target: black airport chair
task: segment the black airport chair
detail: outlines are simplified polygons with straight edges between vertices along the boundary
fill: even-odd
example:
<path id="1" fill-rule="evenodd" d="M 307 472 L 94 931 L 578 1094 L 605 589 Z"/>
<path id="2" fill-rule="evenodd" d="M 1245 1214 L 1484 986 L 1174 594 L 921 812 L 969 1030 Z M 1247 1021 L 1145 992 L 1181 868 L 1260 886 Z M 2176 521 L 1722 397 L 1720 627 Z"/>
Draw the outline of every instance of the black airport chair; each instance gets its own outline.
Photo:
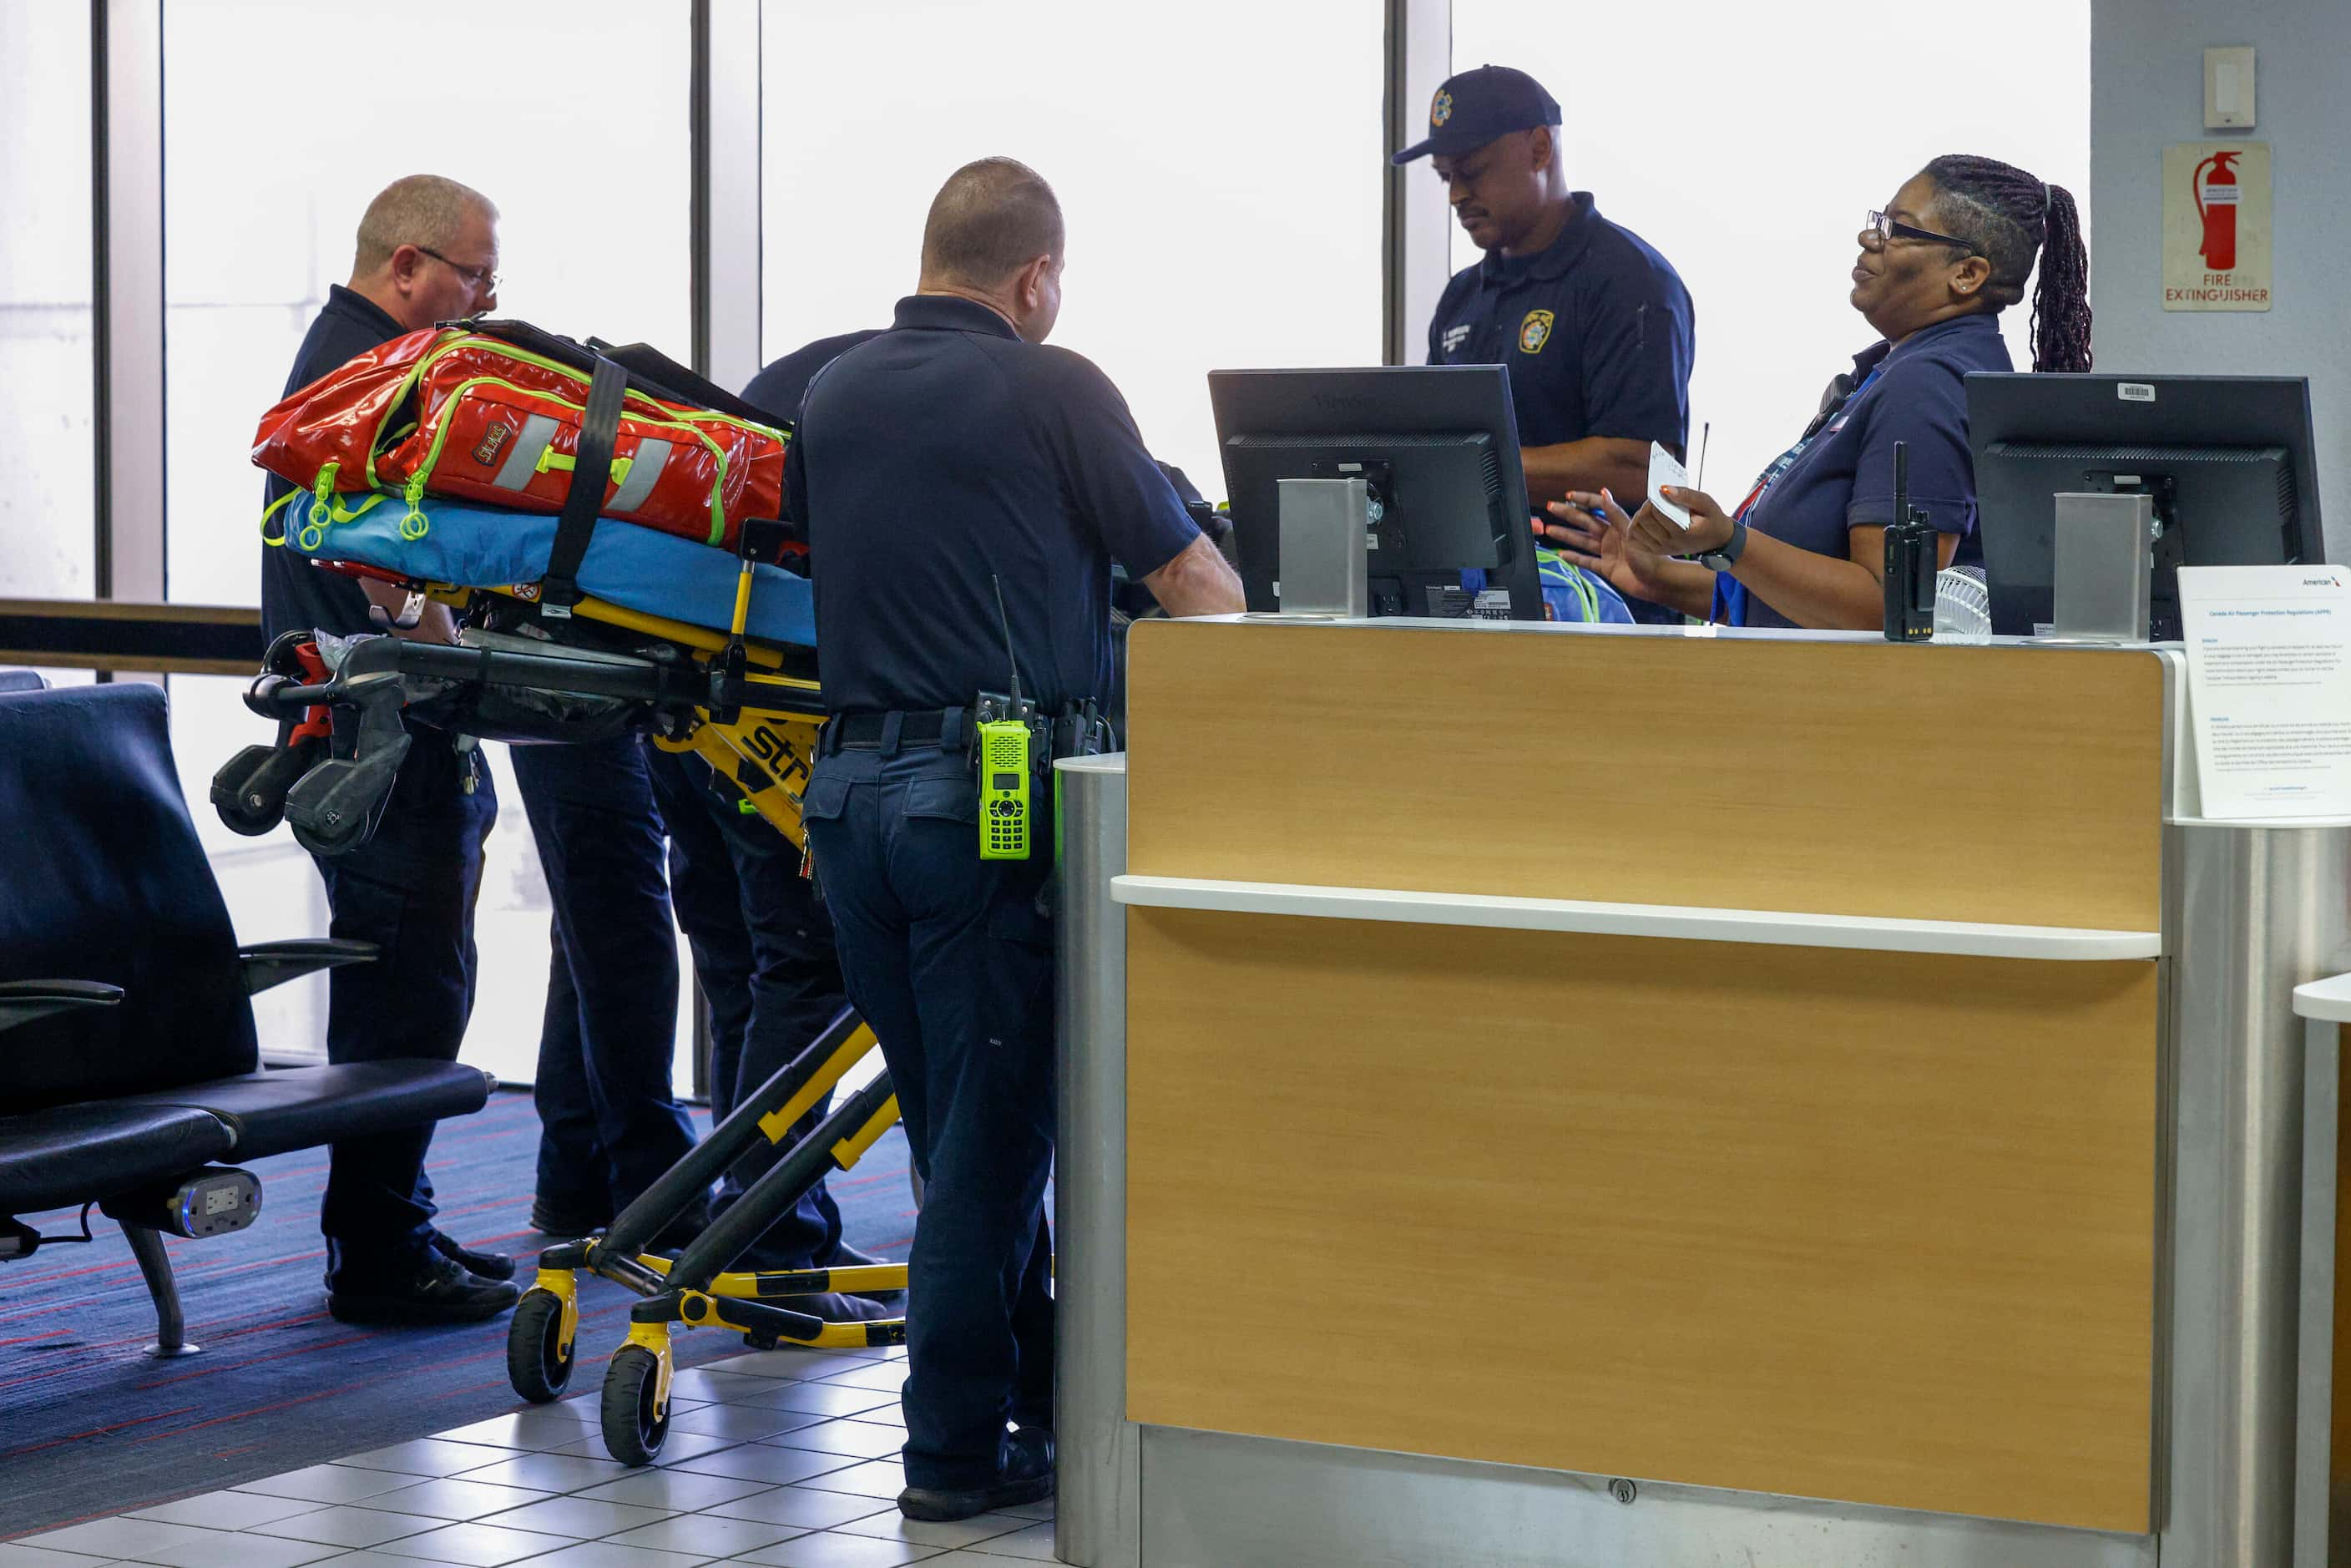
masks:
<path id="1" fill-rule="evenodd" d="M 45 1239 L 16 1217 L 90 1203 L 121 1225 L 156 1302 L 162 1333 L 152 1354 L 189 1354 L 162 1233 L 204 1237 L 244 1228 L 258 1210 L 258 1181 L 225 1165 L 479 1111 L 496 1081 L 475 1068 L 429 1059 L 263 1069 L 249 996 L 309 972 L 373 958 L 371 944 L 308 938 L 240 947 L 177 782 L 161 689 L 131 683 L 52 690 L 0 690 L 0 1261 L 28 1256 Z"/>

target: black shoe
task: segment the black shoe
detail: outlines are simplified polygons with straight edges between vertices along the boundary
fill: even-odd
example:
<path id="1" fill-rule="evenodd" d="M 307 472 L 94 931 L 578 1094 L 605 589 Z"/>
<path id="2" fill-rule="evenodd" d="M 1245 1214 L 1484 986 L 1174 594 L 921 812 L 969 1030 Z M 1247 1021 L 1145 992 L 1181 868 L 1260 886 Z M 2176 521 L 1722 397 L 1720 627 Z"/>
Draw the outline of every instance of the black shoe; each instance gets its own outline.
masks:
<path id="1" fill-rule="evenodd" d="M 869 1295 L 835 1292 L 771 1298 L 770 1304 L 822 1319 L 830 1322 L 849 1322 L 891 1319 L 901 1315 L 892 1303 Z M 891 1295 L 903 1301 L 903 1292 L 887 1292 Z"/>
<path id="2" fill-rule="evenodd" d="M 1053 1437 L 1049 1429 L 1022 1428 L 1011 1436 L 1000 1477 L 989 1485 L 969 1489 L 905 1488 L 897 1500 L 903 1517 L 922 1521 L 950 1522 L 1009 1507 L 1037 1502 L 1053 1495 L 1055 1482 Z"/>
<path id="3" fill-rule="evenodd" d="M 607 1228 L 611 1221 L 611 1215 L 596 1215 L 584 1211 L 569 1211 L 535 1196 L 530 1213 L 530 1222 L 533 1228 L 546 1235 L 559 1238 L 579 1238 Z"/>
<path id="4" fill-rule="evenodd" d="M 482 1280 L 436 1251 L 429 1251 L 408 1270 L 375 1278 L 354 1278 L 349 1267 L 340 1269 L 327 1298 L 330 1315 L 341 1322 L 367 1324 L 410 1325 L 468 1323 L 496 1317 L 514 1306 L 521 1294 L 513 1283 Z"/>
<path id="5" fill-rule="evenodd" d="M 825 1267 L 840 1269 L 878 1266 L 889 1261 L 865 1253 L 844 1241 L 837 1243 L 833 1255 Z M 887 1312 L 867 1316 L 894 1316 L 903 1314 L 906 1294 L 902 1289 L 852 1292 L 857 1298 L 890 1309 Z"/>
<path id="6" fill-rule="evenodd" d="M 509 1255 L 468 1249 L 449 1235 L 434 1230 L 430 1242 L 434 1250 L 479 1278 L 494 1281 L 512 1281 L 516 1272 L 516 1263 Z"/>

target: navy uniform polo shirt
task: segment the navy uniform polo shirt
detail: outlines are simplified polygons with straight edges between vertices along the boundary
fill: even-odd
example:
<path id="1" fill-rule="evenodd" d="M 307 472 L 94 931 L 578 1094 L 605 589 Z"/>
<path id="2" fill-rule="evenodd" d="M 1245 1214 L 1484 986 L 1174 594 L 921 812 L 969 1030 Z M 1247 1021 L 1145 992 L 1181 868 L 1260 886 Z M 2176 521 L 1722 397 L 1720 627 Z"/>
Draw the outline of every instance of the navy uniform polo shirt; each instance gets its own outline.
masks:
<path id="1" fill-rule="evenodd" d="M 1506 257 L 1494 251 L 1452 277 L 1430 322 L 1428 363 L 1507 365 L 1520 441 L 1523 446 L 1551 445 L 1595 436 L 1658 442 L 1679 453 L 1685 446 L 1688 419 L 1688 382 L 1694 357 L 1694 313 L 1689 295 L 1671 264 L 1638 236 L 1600 216 L 1589 192 L 1573 193 L 1573 213 L 1552 246 L 1531 256 Z"/>
<path id="2" fill-rule="evenodd" d="M 833 359 L 811 382 L 786 463 L 791 510 L 809 534 L 823 694 L 832 713 L 935 710 L 970 705 L 977 692 L 1008 689 L 1008 655 L 991 579 L 999 580 L 1023 695 L 1055 712 L 1082 699 L 1104 704 L 1112 692 L 1111 568 L 1114 559 L 1136 578 L 1158 570 L 1199 534 L 1146 449 L 1124 401 L 1099 368 L 1070 350 L 1024 342 L 996 310 L 960 298 L 916 295 L 898 302 L 893 328 Z"/>
<path id="3" fill-rule="evenodd" d="M 294 549 L 263 545 L 261 606 L 264 636 L 270 641 L 287 630 L 323 631 L 340 637 L 371 632 L 366 596 L 356 580 L 315 567 Z M 358 355 L 403 334 L 406 329 L 373 301 L 340 285 L 333 285 L 326 303 L 304 338 L 280 397 L 287 396 L 332 371 Z M 270 521 L 271 533 L 298 529 L 305 502 L 298 497 Z M 272 504 L 296 487 L 273 475 L 265 484 L 265 505 Z"/>
<path id="4" fill-rule="evenodd" d="M 818 340 L 765 366 L 742 391 L 742 400 L 779 422 L 796 424 L 809 383 L 820 370 L 844 351 L 880 335 L 881 329 L 867 329 Z"/>
<path id="5" fill-rule="evenodd" d="M 1894 519 L 1894 444 L 1906 444 L 1909 498 L 1938 532 L 1958 536 L 1956 566 L 1981 562 L 1964 379 L 1971 371 L 2010 371 L 2012 363 L 1994 315 L 1977 313 L 1927 327 L 1889 348 L 1882 341 L 1855 359 L 1855 390 L 1816 419 L 1816 428 L 1763 475 L 1741 508 L 1751 530 L 1817 553 L 1850 558 L 1850 528 L 1887 526 Z M 1725 583 L 1727 607 L 1736 624 L 1785 628 L 1796 624 L 1747 588 L 1732 595 Z"/>

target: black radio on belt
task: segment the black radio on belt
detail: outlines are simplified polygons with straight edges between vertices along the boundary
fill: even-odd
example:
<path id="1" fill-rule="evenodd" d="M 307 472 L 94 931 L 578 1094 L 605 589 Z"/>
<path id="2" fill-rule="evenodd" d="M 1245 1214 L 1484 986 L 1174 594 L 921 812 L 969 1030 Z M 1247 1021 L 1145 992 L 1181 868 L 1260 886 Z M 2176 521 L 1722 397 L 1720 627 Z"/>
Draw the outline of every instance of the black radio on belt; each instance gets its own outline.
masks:
<path id="1" fill-rule="evenodd" d="M 1886 528 L 1883 591 L 1884 636 L 1889 641 L 1910 643 L 1932 639 L 1938 562 L 1938 539 L 1926 510 L 1912 507 L 1908 501 L 1907 443 L 1896 442 L 1894 448 L 1895 477 L 1893 520 Z"/>

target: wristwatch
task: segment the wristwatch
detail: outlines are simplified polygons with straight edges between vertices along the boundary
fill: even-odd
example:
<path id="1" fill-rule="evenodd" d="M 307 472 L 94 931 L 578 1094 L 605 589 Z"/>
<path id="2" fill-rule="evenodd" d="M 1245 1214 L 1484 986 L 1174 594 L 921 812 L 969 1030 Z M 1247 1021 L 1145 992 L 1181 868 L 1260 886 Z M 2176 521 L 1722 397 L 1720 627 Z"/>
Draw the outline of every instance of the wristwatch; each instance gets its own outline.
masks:
<path id="1" fill-rule="evenodd" d="M 1748 539 L 1748 528 L 1743 518 L 1734 517 L 1732 531 L 1729 537 L 1719 549 L 1701 553 L 1695 558 L 1699 564 L 1717 573 L 1728 571 L 1738 562 L 1743 553 Z"/>

